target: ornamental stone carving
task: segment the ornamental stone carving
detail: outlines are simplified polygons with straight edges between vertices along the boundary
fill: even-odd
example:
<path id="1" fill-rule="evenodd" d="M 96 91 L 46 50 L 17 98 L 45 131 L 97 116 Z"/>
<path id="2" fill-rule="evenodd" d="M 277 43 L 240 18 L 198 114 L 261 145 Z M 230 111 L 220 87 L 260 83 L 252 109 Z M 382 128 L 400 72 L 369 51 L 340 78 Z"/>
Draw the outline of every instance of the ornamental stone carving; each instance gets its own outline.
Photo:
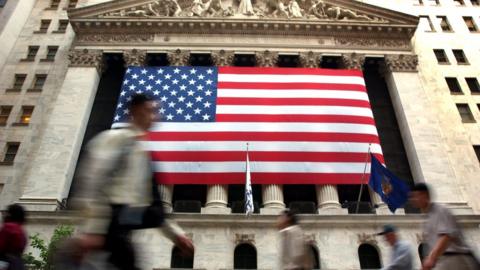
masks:
<path id="1" fill-rule="evenodd" d="M 76 41 L 80 43 L 138 43 L 151 42 L 155 39 L 153 34 L 95 34 L 83 34 L 76 37 Z"/>
<path id="2" fill-rule="evenodd" d="M 278 59 L 278 53 L 276 52 L 272 52 L 267 50 L 263 52 L 257 52 L 255 55 L 257 66 L 264 67 L 273 67 L 277 65 Z"/>
<path id="3" fill-rule="evenodd" d="M 371 234 L 362 233 L 357 235 L 357 240 L 359 244 L 367 243 L 369 244 L 378 245 L 377 238 L 376 240 L 375 235 Z"/>
<path id="4" fill-rule="evenodd" d="M 255 235 L 253 234 L 235 234 L 235 244 L 237 245 L 243 243 L 255 244 Z"/>
<path id="5" fill-rule="evenodd" d="M 71 49 L 68 56 L 70 62 L 69 67 L 95 67 L 98 71 L 102 71 L 103 66 L 104 68 L 103 54 L 101 50 L 92 50 L 84 49 L 80 50 L 76 49 Z"/>
<path id="6" fill-rule="evenodd" d="M 418 61 L 418 57 L 419 56 L 415 55 L 397 54 L 399 55 L 386 55 L 385 58 L 385 65 L 387 71 L 394 72 L 417 72 Z"/>
<path id="7" fill-rule="evenodd" d="M 234 59 L 235 56 L 233 51 L 229 51 L 222 50 L 215 52 L 212 53 L 212 57 L 213 61 L 216 66 L 229 66 L 233 65 Z"/>
<path id="8" fill-rule="evenodd" d="M 302 53 L 301 52 L 299 57 L 300 61 L 300 65 L 303 67 L 311 68 L 315 68 L 319 66 L 321 59 L 321 55 L 317 53 L 310 51 L 308 52 Z"/>
<path id="9" fill-rule="evenodd" d="M 363 65 L 365 61 L 365 55 L 361 54 L 353 53 L 349 54 L 343 54 L 342 57 L 343 66 L 347 69 L 352 69 L 361 70 L 363 69 Z"/>
<path id="10" fill-rule="evenodd" d="M 185 52 L 180 50 L 181 49 L 177 49 L 177 50 L 170 52 L 167 53 L 167 58 L 171 66 L 181 66 L 188 65 L 189 61 L 189 56 L 190 58 L 189 52 Z"/>
<path id="11" fill-rule="evenodd" d="M 338 38 L 334 40 L 337 45 L 352 47 L 361 47 L 370 48 L 374 47 L 379 48 L 393 48 L 410 49 L 410 43 L 408 40 L 400 39 L 386 39 L 364 38 Z"/>
<path id="12" fill-rule="evenodd" d="M 336 5 L 323 0 L 235 0 L 153 0 L 149 3 L 133 7 L 108 12 L 99 16 L 104 17 L 225 17 L 248 18 L 259 18 L 266 17 L 296 19 L 352 21 L 387 22 L 384 18 L 377 17 L 373 15 L 368 15 L 356 10 Z"/>
<path id="13" fill-rule="evenodd" d="M 145 65 L 146 57 L 146 51 L 133 49 L 134 50 L 125 51 L 123 52 L 123 56 L 125 63 L 126 66 L 143 66 Z"/>

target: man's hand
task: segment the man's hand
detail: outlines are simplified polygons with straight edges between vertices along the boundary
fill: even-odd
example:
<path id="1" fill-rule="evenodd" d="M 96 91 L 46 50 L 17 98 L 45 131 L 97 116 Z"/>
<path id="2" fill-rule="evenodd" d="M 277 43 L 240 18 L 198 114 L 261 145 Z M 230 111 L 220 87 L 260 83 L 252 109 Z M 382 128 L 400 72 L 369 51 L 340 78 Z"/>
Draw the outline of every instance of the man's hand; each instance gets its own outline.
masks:
<path id="1" fill-rule="evenodd" d="M 430 256 L 426 257 L 423 261 L 422 266 L 422 270 L 428 270 L 433 269 L 434 265 L 435 267 L 436 261 L 432 256 Z"/>
<path id="2" fill-rule="evenodd" d="M 183 256 L 193 256 L 194 252 L 194 248 L 193 243 L 190 239 L 183 235 L 180 235 L 176 237 L 175 245 L 181 250 Z"/>

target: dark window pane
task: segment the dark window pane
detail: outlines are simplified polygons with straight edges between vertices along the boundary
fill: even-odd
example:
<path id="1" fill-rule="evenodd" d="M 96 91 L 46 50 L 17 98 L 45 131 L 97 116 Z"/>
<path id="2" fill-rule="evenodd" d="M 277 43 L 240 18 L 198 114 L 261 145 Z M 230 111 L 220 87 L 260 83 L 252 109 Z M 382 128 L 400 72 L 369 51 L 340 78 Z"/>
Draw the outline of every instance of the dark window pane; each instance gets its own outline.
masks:
<path id="1" fill-rule="evenodd" d="M 458 81 L 457 78 L 450 77 L 446 77 L 448 78 L 445 78 L 450 91 L 450 92 L 455 93 L 462 93 L 462 91 Z"/>
<path id="2" fill-rule="evenodd" d="M 278 67 L 298 67 L 299 65 L 299 56 L 297 55 L 279 55 L 278 60 L 278 64 L 277 62 Z"/>
<path id="3" fill-rule="evenodd" d="M 470 32 L 477 32 L 478 30 L 478 29 L 472 17 L 463 17 L 464 20 L 466 25 Z"/>
<path id="4" fill-rule="evenodd" d="M 448 32 L 452 31 L 451 27 L 446 16 L 437 16 L 437 17 L 440 21 L 440 26 L 442 30 L 443 31 Z"/>
<path id="5" fill-rule="evenodd" d="M 12 106 L 1 106 L 0 109 L 0 125 L 6 125 L 7 122 L 12 109 Z"/>
<path id="6" fill-rule="evenodd" d="M 466 123 L 470 123 L 475 122 L 474 116 L 473 115 L 468 104 L 456 104 L 462 120 L 462 122 Z"/>
<path id="7" fill-rule="evenodd" d="M 235 248 L 234 255 L 234 269 L 257 269 L 257 256 L 255 248 L 249 244 L 240 244 Z"/>
<path id="8" fill-rule="evenodd" d="M 0 7 L 4 7 L 6 5 L 7 1 L 8 0 L 0 0 Z"/>
<path id="9" fill-rule="evenodd" d="M 458 64 L 467 64 L 468 62 L 468 61 L 463 51 L 464 50 L 458 49 L 456 50 L 452 50 L 453 53 L 455 57 Z"/>
<path id="10" fill-rule="evenodd" d="M 256 59 L 254 54 L 235 54 L 234 58 L 234 62 L 233 65 L 235 66 L 239 66 L 252 67 L 256 66 Z"/>
<path id="11" fill-rule="evenodd" d="M 190 55 L 190 59 L 189 61 L 191 66 L 213 66 L 213 62 L 210 54 L 208 53 L 191 53 Z"/>
<path id="12" fill-rule="evenodd" d="M 22 109 L 22 114 L 20 118 L 19 123 L 25 124 L 29 124 L 31 119 L 31 116 L 33 112 L 34 108 L 33 106 L 23 106 Z"/>
<path id="13" fill-rule="evenodd" d="M 32 60 L 32 62 L 35 58 L 39 49 L 39 46 L 29 46 L 28 49 L 27 58 L 25 59 L 30 60 Z"/>
<path id="14" fill-rule="evenodd" d="M 480 145 L 474 145 L 473 148 L 474 146 L 474 150 L 479 161 L 480 163 Z M 480 107 L 479 108 L 480 110 Z"/>
<path id="15" fill-rule="evenodd" d="M 442 49 L 434 49 L 434 53 L 436 58 L 439 64 L 440 63 L 449 63 L 447 56 L 444 50 Z"/>
<path id="16" fill-rule="evenodd" d="M 47 32 L 48 29 L 51 22 L 51 20 L 41 20 L 40 28 L 39 31 L 42 32 Z"/>
<path id="17" fill-rule="evenodd" d="M 358 254 L 360 262 L 361 269 L 377 269 L 381 268 L 381 265 L 379 255 L 377 250 L 374 246 L 367 244 L 361 244 L 358 250 Z"/>
<path id="18" fill-rule="evenodd" d="M 178 268 L 183 269 L 193 269 L 194 257 L 192 256 L 183 256 L 179 248 L 178 247 L 174 247 L 172 251 L 171 262 L 171 268 L 174 269 Z"/>
<path id="19" fill-rule="evenodd" d="M 313 265 L 312 269 L 316 270 L 317 269 L 321 269 L 320 258 L 319 253 L 316 247 L 312 245 L 310 245 L 310 250 L 312 258 Z"/>
<path id="20" fill-rule="evenodd" d="M 53 61 L 55 58 L 56 54 L 58 50 L 58 46 L 49 46 L 47 50 L 46 60 Z"/>
<path id="21" fill-rule="evenodd" d="M 467 85 L 468 85 L 471 92 L 472 93 L 480 93 L 480 86 L 478 80 L 475 78 L 466 78 Z"/>
<path id="22" fill-rule="evenodd" d="M 77 4 L 78 0 L 70 0 L 68 6 L 68 8 L 75 8 Z"/>
<path id="23" fill-rule="evenodd" d="M 13 89 L 21 89 L 23 85 L 26 78 L 26 74 L 15 74 L 15 78 L 13 86 Z"/>
<path id="24" fill-rule="evenodd" d="M 64 32 L 68 26 L 69 22 L 69 20 L 59 20 L 59 23 L 57 31 L 62 32 Z"/>
<path id="25" fill-rule="evenodd" d="M 42 89 L 45 83 L 47 76 L 48 75 L 42 74 L 37 74 L 36 76 L 35 74 L 35 79 L 33 87 L 33 89 Z"/>
<path id="26" fill-rule="evenodd" d="M 4 159 L 3 161 L 9 163 L 13 162 L 18 151 L 20 143 L 14 142 L 10 143 L 7 143 L 7 146 L 5 154 Z"/>

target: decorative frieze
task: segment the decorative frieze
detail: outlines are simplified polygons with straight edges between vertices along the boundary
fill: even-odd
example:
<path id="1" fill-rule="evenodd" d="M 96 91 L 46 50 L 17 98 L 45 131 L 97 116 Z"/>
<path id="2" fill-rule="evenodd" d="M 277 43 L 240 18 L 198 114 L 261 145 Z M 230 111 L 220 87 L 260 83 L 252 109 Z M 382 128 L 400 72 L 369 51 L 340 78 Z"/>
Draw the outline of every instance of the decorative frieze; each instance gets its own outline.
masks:
<path id="1" fill-rule="evenodd" d="M 378 242 L 376 238 L 375 239 L 375 234 L 359 233 L 361 234 L 357 234 L 357 238 L 358 244 L 362 244 L 366 243 L 376 245 L 378 245 Z"/>
<path id="2" fill-rule="evenodd" d="M 233 65 L 235 55 L 233 51 L 229 51 L 221 50 L 220 51 L 216 51 L 211 53 L 213 61 L 216 66 L 229 66 Z"/>
<path id="3" fill-rule="evenodd" d="M 413 54 L 399 54 L 395 55 L 386 55 L 385 58 L 385 65 L 386 71 L 393 72 L 417 72 L 418 60 L 418 56 Z"/>
<path id="4" fill-rule="evenodd" d="M 300 65 L 303 67 L 311 68 L 315 68 L 319 66 L 321 59 L 321 55 L 312 51 L 308 51 L 310 52 L 300 53 L 299 57 L 300 61 Z"/>
<path id="5" fill-rule="evenodd" d="M 351 69 L 362 70 L 365 60 L 365 55 L 363 54 L 352 53 L 348 54 L 343 54 L 342 57 L 343 66 L 347 69 Z"/>
<path id="6" fill-rule="evenodd" d="M 273 67 L 277 65 L 278 59 L 278 53 L 276 52 L 272 52 L 268 50 L 267 50 L 263 52 L 257 52 L 255 55 L 257 65 L 261 67 Z"/>
<path id="7" fill-rule="evenodd" d="M 190 53 L 185 51 L 180 51 L 182 50 L 178 49 L 174 51 L 172 51 L 167 53 L 167 58 L 171 66 L 181 66 L 188 65 L 189 61 Z"/>
<path id="8" fill-rule="evenodd" d="M 119 33 L 117 34 L 84 34 L 77 36 L 76 41 L 79 43 L 140 43 L 151 42 L 155 39 L 153 34 L 123 34 Z"/>
<path id="9" fill-rule="evenodd" d="M 146 51 L 142 50 L 132 49 L 134 50 L 128 50 L 123 52 L 123 56 L 125 63 L 126 66 L 143 66 L 145 65 L 146 57 Z"/>
<path id="10" fill-rule="evenodd" d="M 392 48 L 411 49 L 411 45 L 409 39 L 389 39 L 367 38 L 357 38 L 351 37 L 353 38 L 336 38 L 335 41 L 336 44 L 344 47 L 363 48 L 373 48 L 371 47 L 379 48 L 383 48 L 387 49 Z"/>
<path id="11" fill-rule="evenodd" d="M 69 51 L 68 57 L 70 62 L 69 67 L 94 67 L 101 71 L 104 66 L 103 55 L 102 51 L 100 50 L 77 49 L 73 49 Z"/>
<path id="12" fill-rule="evenodd" d="M 236 245 L 244 243 L 246 243 L 254 245 L 255 243 L 255 235 L 253 234 L 235 234 L 235 243 Z"/>

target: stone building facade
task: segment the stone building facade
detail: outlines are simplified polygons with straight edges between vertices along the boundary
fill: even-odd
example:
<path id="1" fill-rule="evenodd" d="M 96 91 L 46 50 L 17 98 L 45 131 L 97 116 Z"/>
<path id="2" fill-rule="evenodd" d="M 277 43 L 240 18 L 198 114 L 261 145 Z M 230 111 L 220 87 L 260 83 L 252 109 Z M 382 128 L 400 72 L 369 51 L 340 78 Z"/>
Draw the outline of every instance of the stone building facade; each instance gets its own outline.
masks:
<path id="1" fill-rule="evenodd" d="M 56 224 L 77 222 L 68 209 L 68 199 L 74 192 L 76 167 L 84 142 L 109 125 L 124 67 L 130 65 L 238 65 L 316 67 L 363 69 L 387 165 L 410 183 L 424 181 L 435 187 L 437 201 L 449 206 L 457 215 L 472 245 L 480 249 L 480 202 L 477 198 L 480 188 L 477 183 L 480 173 L 480 91 L 478 83 L 480 76 L 479 36 L 480 8 L 475 0 L 412 1 L 408 0 L 380 1 L 374 0 L 275 1 L 259 0 L 225 1 L 81 0 L 8 0 L 0 9 L 0 99 L 1 113 L 0 154 L 0 207 L 18 201 L 30 211 L 29 231 L 50 235 Z M 196 248 L 193 264 L 194 269 L 234 269 L 235 248 L 245 243 L 255 248 L 256 269 L 276 269 L 278 240 L 274 226 L 277 213 L 307 193 L 317 212 L 302 215 L 302 224 L 317 254 L 322 269 L 360 269 L 363 253 L 358 250 L 367 243 L 379 255 L 382 265 L 388 261 L 389 251 L 385 242 L 372 236 L 384 223 L 394 223 L 400 228 L 402 236 L 416 248 L 423 241 L 419 230 L 423 217 L 408 210 L 392 216 L 376 194 L 368 191 L 362 201 L 375 208 L 362 214 L 352 214 L 346 201 L 353 201 L 360 188 L 329 185 L 310 186 L 292 193 L 295 187 L 267 185 L 258 188 L 259 213 L 247 219 L 243 214 L 233 214 L 232 187 L 221 185 L 191 188 L 202 191 L 200 213 L 180 213 L 175 208 L 175 201 L 188 200 L 188 187 L 161 186 L 164 204 L 193 240 Z M 152 229 L 135 233 L 144 269 L 171 269 L 172 245 Z"/>

